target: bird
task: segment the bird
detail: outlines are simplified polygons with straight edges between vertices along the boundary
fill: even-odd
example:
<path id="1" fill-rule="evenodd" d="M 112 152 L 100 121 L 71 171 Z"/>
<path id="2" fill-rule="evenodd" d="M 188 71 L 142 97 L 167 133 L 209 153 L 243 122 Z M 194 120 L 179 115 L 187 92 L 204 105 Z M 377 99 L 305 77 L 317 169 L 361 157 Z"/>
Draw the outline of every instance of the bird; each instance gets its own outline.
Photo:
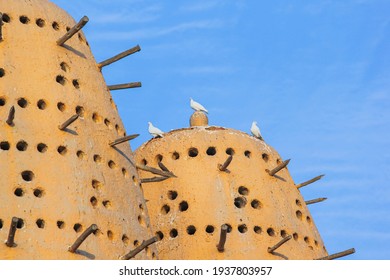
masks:
<path id="1" fill-rule="evenodd" d="M 190 99 L 190 104 L 191 108 L 195 110 L 196 111 L 202 111 L 206 113 L 208 113 L 208 111 L 199 103 L 195 101 L 191 98 Z"/>
<path id="2" fill-rule="evenodd" d="M 149 127 L 148 128 L 149 133 L 154 137 L 154 138 L 160 136 L 158 137 L 163 137 L 164 132 L 162 131 L 158 128 L 153 126 L 154 125 L 150 122 L 148 122 Z"/>
<path id="3" fill-rule="evenodd" d="M 254 121 L 252 123 L 251 129 L 251 133 L 257 138 L 261 140 L 263 140 L 262 136 L 261 135 L 259 127 L 258 128 L 257 123 L 258 122 Z"/>

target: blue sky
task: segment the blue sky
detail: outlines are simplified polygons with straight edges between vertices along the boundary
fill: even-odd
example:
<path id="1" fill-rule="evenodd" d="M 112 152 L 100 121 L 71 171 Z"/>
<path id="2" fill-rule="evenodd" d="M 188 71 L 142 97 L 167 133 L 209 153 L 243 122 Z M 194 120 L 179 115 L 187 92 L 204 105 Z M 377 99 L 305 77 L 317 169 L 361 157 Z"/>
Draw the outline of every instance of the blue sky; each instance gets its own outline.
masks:
<path id="1" fill-rule="evenodd" d="M 228 127 L 248 132 L 252 121 L 257 120 L 265 140 L 279 152 L 284 159 L 291 158 L 289 169 L 296 184 L 321 174 L 327 174 L 322 180 L 301 190 L 306 200 L 327 196 L 327 201 L 309 207 L 315 222 L 330 254 L 354 247 L 357 253 L 343 259 L 390 259 L 390 148 L 390 2 L 386 0 L 260 1 L 233 0 L 229 1 L 213 0 L 203 1 L 87 0 L 80 1 L 54 0 L 54 2 L 67 11 L 78 21 L 85 14 L 91 19 L 83 30 L 98 62 L 138 44 L 142 51 L 103 69 L 103 73 L 108 84 L 142 81 L 142 88 L 112 92 L 128 134 L 141 133 L 141 137 L 131 142 L 133 149 L 151 138 L 147 130 L 148 120 L 164 131 L 187 127 L 192 110 L 189 106 L 190 96 L 201 103 L 209 110 L 210 124 Z"/>

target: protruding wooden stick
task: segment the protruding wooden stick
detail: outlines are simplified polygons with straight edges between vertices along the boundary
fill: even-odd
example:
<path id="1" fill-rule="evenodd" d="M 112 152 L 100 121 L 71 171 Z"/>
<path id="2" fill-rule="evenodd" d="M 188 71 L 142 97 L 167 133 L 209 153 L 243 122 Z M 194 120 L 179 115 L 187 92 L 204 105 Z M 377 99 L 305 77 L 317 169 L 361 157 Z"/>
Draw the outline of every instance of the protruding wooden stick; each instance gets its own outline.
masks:
<path id="1" fill-rule="evenodd" d="M 10 228 L 7 240 L 5 244 L 9 247 L 14 247 L 16 244 L 15 245 L 14 240 L 17 228 L 17 223 L 19 222 L 19 218 L 15 217 L 12 218 L 12 219 Z"/>
<path id="2" fill-rule="evenodd" d="M 0 41 L 4 40 L 3 39 L 2 34 L 2 28 L 3 22 L 2 18 L 3 14 L 1 12 L 0 14 Z"/>
<path id="3" fill-rule="evenodd" d="M 266 169 L 266 172 L 271 176 L 273 176 L 278 172 L 287 166 L 290 161 L 290 159 L 289 159 L 285 161 L 284 161 L 278 165 L 278 166 L 271 170 Z"/>
<path id="4" fill-rule="evenodd" d="M 57 45 L 61 46 L 68 40 L 78 32 L 82 29 L 89 20 L 90 19 L 86 16 L 84 16 L 78 23 L 67 32 L 64 36 L 57 40 Z"/>
<path id="5" fill-rule="evenodd" d="M 138 170 L 139 169 L 150 172 L 154 174 L 160 175 L 166 177 L 177 177 L 171 172 L 163 171 L 149 166 L 137 164 L 136 166 Z"/>
<path id="6" fill-rule="evenodd" d="M 127 254 L 121 257 L 122 260 L 128 260 L 134 257 L 139 253 L 145 249 L 145 248 L 158 241 L 159 240 L 157 236 L 155 236 L 151 238 L 145 241 L 145 239 L 141 244 L 141 245 L 136 248 L 135 249 L 131 251 Z"/>
<path id="7" fill-rule="evenodd" d="M 168 172 L 170 172 L 170 170 L 160 161 L 159 160 L 158 164 L 161 169 L 162 170 Z"/>
<path id="8" fill-rule="evenodd" d="M 316 199 L 305 201 L 306 205 L 317 203 L 321 202 L 326 200 L 328 198 L 318 198 Z"/>
<path id="9" fill-rule="evenodd" d="M 153 177 L 151 178 L 143 178 L 141 179 L 141 183 L 145 183 L 160 182 L 165 180 L 169 178 L 170 177 Z"/>
<path id="10" fill-rule="evenodd" d="M 112 147 L 127 141 L 137 138 L 140 135 L 138 134 L 131 134 L 133 135 L 128 135 L 117 139 L 114 141 L 108 144 Z"/>
<path id="11" fill-rule="evenodd" d="M 284 238 L 282 240 L 272 247 L 269 247 L 267 251 L 269 252 L 267 253 L 272 253 L 277 249 L 283 245 L 285 243 L 291 239 L 293 237 L 290 235 L 288 236 L 287 236 Z"/>
<path id="12" fill-rule="evenodd" d="M 61 125 L 59 127 L 60 130 L 64 130 L 71 124 L 79 118 L 79 115 L 77 114 L 75 114 Z"/>
<path id="13" fill-rule="evenodd" d="M 138 45 L 136 45 L 136 46 L 125 51 L 119 54 L 101 62 L 98 65 L 99 68 L 102 68 L 128 56 L 137 52 L 141 50 L 140 46 Z"/>
<path id="14" fill-rule="evenodd" d="M 220 171 L 227 171 L 227 167 L 229 166 L 232 161 L 233 157 L 234 156 L 230 155 L 229 156 L 225 162 L 221 165 L 222 164 L 218 164 L 218 167 Z"/>
<path id="15" fill-rule="evenodd" d="M 220 239 L 218 244 L 217 246 L 217 250 L 220 252 L 224 252 L 224 246 L 226 242 L 227 233 L 228 229 L 228 225 L 224 224 L 221 227 Z"/>
<path id="16" fill-rule="evenodd" d="M 295 186 L 298 188 L 298 189 L 305 186 L 315 182 L 319 180 L 324 176 L 325 176 L 324 174 L 322 175 L 320 175 L 316 177 L 305 182 L 301 183 Z"/>
<path id="17" fill-rule="evenodd" d="M 339 258 L 355 253 L 355 250 L 356 249 L 352 248 L 341 252 L 326 256 L 327 257 L 320 258 L 316 260 L 331 260 Z"/>
<path id="18" fill-rule="evenodd" d="M 130 82 L 132 83 L 120 84 L 116 85 L 112 85 L 108 86 L 108 89 L 111 90 L 117 90 L 131 88 L 135 88 L 140 87 L 142 86 L 141 82 Z"/>
<path id="19" fill-rule="evenodd" d="M 95 224 L 93 224 L 85 230 L 77 239 L 73 245 L 69 247 L 68 251 L 72 253 L 74 253 L 78 248 L 86 239 L 87 237 L 98 229 L 98 226 Z"/>
<path id="20" fill-rule="evenodd" d="M 11 126 L 13 125 L 13 121 L 15 117 L 15 108 L 16 107 L 12 106 L 9 111 L 8 118 L 7 117 L 6 123 Z"/>

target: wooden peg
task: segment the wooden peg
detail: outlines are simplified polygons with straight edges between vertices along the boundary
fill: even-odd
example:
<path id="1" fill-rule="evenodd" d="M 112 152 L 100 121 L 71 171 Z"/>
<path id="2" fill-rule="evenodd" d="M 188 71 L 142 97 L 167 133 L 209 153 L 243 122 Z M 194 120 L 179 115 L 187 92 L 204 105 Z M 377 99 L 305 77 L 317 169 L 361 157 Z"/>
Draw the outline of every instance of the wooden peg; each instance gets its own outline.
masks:
<path id="1" fill-rule="evenodd" d="M 166 177 L 177 177 L 171 172 L 163 171 L 149 166 L 137 164 L 136 166 L 138 170 L 139 169 L 155 174 L 160 175 Z"/>
<path id="2" fill-rule="evenodd" d="M 278 172 L 284 168 L 289 164 L 290 160 L 289 158 L 288 160 L 284 161 L 278 165 L 278 166 L 271 170 L 266 169 L 266 172 L 271 176 L 273 176 Z"/>
<path id="3" fill-rule="evenodd" d="M 295 186 L 298 188 L 298 189 L 305 186 L 315 182 L 319 180 L 324 176 L 325 176 L 324 174 L 322 175 L 320 175 L 316 177 L 305 182 L 301 183 Z"/>
<path id="4" fill-rule="evenodd" d="M 59 127 L 60 130 L 64 130 L 71 124 L 79 118 L 79 115 L 77 114 L 75 114 L 61 125 Z"/>
<path id="5" fill-rule="evenodd" d="M 269 252 L 267 253 L 272 253 L 277 249 L 283 245 L 285 243 L 291 239 L 293 237 L 290 235 L 288 236 L 287 236 L 284 238 L 282 240 L 272 247 L 269 247 L 267 251 Z"/>
<path id="6" fill-rule="evenodd" d="M 232 161 L 233 157 L 233 155 L 229 155 L 229 156 L 226 160 L 222 165 L 220 164 L 218 164 L 218 167 L 220 171 L 227 171 L 227 167 L 229 166 Z"/>
<path id="7" fill-rule="evenodd" d="M 158 164 L 161 169 L 162 170 L 168 172 L 170 172 L 170 170 L 160 161 L 159 160 Z"/>
<path id="8" fill-rule="evenodd" d="M 122 137 L 108 144 L 112 147 L 127 141 L 137 138 L 140 135 L 138 134 L 132 134 L 134 135 L 130 135 Z"/>
<path id="9" fill-rule="evenodd" d="M 127 254 L 121 257 L 122 260 L 128 260 L 134 257 L 139 253 L 145 249 L 145 248 L 158 241 L 159 240 L 157 236 L 155 236 L 151 238 L 145 241 L 145 239 L 141 244 L 141 245 L 136 248 L 135 249 L 131 251 Z"/>
<path id="10" fill-rule="evenodd" d="M 165 180 L 169 178 L 170 177 L 153 177 L 151 178 L 143 178 L 141 179 L 141 183 L 145 183 L 160 182 Z"/>
<path id="11" fill-rule="evenodd" d="M 9 247 L 14 247 L 17 245 L 14 242 L 14 240 L 17 228 L 17 225 L 19 221 L 19 218 L 15 217 L 13 217 L 11 223 L 10 229 L 9 232 L 8 237 L 5 244 Z"/>
<path id="12" fill-rule="evenodd" d="M 305 201 L 306 205 L 308 205 L 321 202 L 326 200 L 328 198 L 318 198 L 316 199 Z"/>
<path id="13" fill-rule="evenodd" d="M 0 42 L 3 40 L 2 31 L 3 20 L 2 19 L 3 15 L 4 14 L 0 13 Z"/>
<path id="14" fill-rule="evenodd" d="M 74 253 L 78 248 L 86 239 L 87 237 L 98 229 L 98 226 L 95 224 L 93 224 L 85 230 L 77 239 L 73 245 L 69 247 L 68 251 L 72 253 Z"/>
<path id="15" fill-rule="evenodd" d="M 131 88 L 135 88 L 140 87 L 142 86 L 141 82 L 132 82 L 130 83 L 120 84 L 116 85 L 112 85 L 108 86 L 108 89 L 111 90 L 117 90 Z"/>
<path id="16" fill-rule="evenodd" d="M 62 46 L 63 46 L 64 43 L 71 38 L 84 27 L 89 20 L 90 19 L 86 16 L 84 16 L 78 23 L 67 32 L 64 36 L 57 40 L 57 45 Z"/>
<path id="17" fill-rule="evenodd" d="M 224 247 L 226 242 L 228 227 L 228 225 L 224 224 L 221 227 L 220 239 L 218 244 L 217 246 L 217 250 L 220 252 L 224 252 Z"/>
<path id="18" fill-rule="evenodd" d="M 119 54 L 101 62 L 98 65 L 99 68 L 102 68 L 128 56 L 137 52 L 141 50 L 140 46 L 138 45 L 125 51 Z"/>
<path id="19" fill-rule="evenodd" d="M 320 258 L 316 260 L 331 260 L 339 258 L 355 253 L 355 250 L 356 249 L 352 248 L 341 252 L 326 256 L 327 257 Z"/>
<path id="20" fill-rule="evenodd" d="M 12 106 L 9 111 L 8 117 L 6 121 L 6 122 L 9 126 L 13 126 L 15 124 L 13 123 L 15 116 L 15 108 L 16 107 Z"/>

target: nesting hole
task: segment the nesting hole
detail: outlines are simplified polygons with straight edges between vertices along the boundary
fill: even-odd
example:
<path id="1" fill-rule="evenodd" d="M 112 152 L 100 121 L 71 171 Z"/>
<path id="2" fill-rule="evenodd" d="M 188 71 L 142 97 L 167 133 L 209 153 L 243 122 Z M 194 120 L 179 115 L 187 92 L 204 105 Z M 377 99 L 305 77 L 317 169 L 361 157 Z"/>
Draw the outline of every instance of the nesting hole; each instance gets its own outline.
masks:
<path id="1" fill-rule="evenodd" d="M 36 222 L 37 227 L 43 229 L 45 226 L 45 221 L 42 219 L 37 219 Z"/>
<path id="2" fill-rule="evenodd" d="M 6 99 L 4 97 L 0 97 L 0 106 L 4 106 L 6 103 Z"/>
<path id="3" fill-rule="evenodd" d="M 130 239 L 129 238 L 126 234 L 123 234 L 121 239 L 124 244 L 127 245 L 128 245 Z"/>
<path id="4" fill-rule="evenodd" d="M 114 235 L 112 231 L 110 230 L 107 231 L 107 236 L 109 240 L 112 240 L 114 237 Z"/>
<path id="5" fill-rule="evenodd" d="M 247 149 L 244 153 L 244 155 L 248 158 L 252 157 L 251 156 L 251 152 L 248 150 Z"/>
<path id="6" fill-rule="evenodd" d="M 0 219 L 0 229 L 2 229 L 3 225 L 3 221 L 4 220 Z"/>
<path id="7" fill-rule="evenodd" d="M 177 191 L 171 190 L 169 191 L 168 192 L 168 197 L 170 200 L 174 200 L 176 199 L 178 195 Z"/>
<path id="8" fill-rule="evenodd" d="M 80 117 L 84 117 L 85 113 L 85 111 L 84 107 L 80 106 L 78 106 L 75 108 L 76 114 Z"/>
<path id="9" fill-rule="evenodd" d="M 102 157 L 100 155 L 96 154 L 93 156 L 93 158 L 94 162 L 99 163 L 103 162 L 102 161 Z"/>
<path id="10" fill-rule="evenodd" d="M 249 189 L 243 186 L 240 186 L 238 189 L 239 194 L 244 195 L 248 195 L 249 193 Z"/>
<path id="11" fill-rule="evenodd" d="M 189 206 L 187 202 L 185 201 L 181 201 L 183 202 L 180 202 L 179 206 L 179 210 L 182 212 L 187 211 Z"/>
<path id="12" fill-rule="evenodd" d="M 37 107 L 41 110 L 45 110 L 47 106 L 47 104 L 45 100 L 41 99 L 37 102 Z"/>
<path id="13" fill-rule="evenodd" d="M 21 188 L 16 188 L 14 192 L 15 196 L 21 197 L 24 196 L 24 190 Z"/>
<path id="14" fill-rule="evenodd" d="M 85 157 L 85 153 L 83 151 L 79 150 L 78 150 L 76 154 L 79 159 L 84 159 Z"/>
<path id="15" fill-rule="evenodd" d="M 34 173 L 32 171 L 26 170 L 27 171 L 23 171 L 21 174 L 22 177 L 24 181 L 30 182 L 31 181 L 34 179 Z"/>
<path id="16" fill-rule="evenodd" d="M 180 156 L 178 152 L 173 152 L 172 154 L 172 158 L 173 160 L 177 160 L 181 157 Z"/>
<path id="17" fill-rule="evenodd" d="M 109 168 L 113 169 L 117 167 L 116 163 L 114 161 L 110 160 L 108 163 Z"/>
<path id="18" fill-rule="evenodd" d="M 205 230 L 207 234 L 208 233 L 210 234 L 213 233 L 215 231 L 215 227 L 211 225 L 207 225 Z"/>
<path id="19" fill-rule="evenodd" d="M 140 243 L 138 240 L 134 240 L 133 243 L 133 245 L 137 247 L 138 245 L 139 247 Z"/>
<path id="20" fill-rule="evenodd" d="M 169 235 L 170 233 L 170 237 L 172 238 L 176 238 L 178 236 L 178 232 L 177 229 L 171 229 Z"/>
<path id="21" fill-rule="evenodd" d="M 26 108 L 28 104 L 28 101 L 24 98 L 19 98 L 17 102 L 18 105 L 22 108 Z"/>
<path id="22" fill-rule="evenodd" d="M 92 180 L 92 187 L 95 189 L 100 189 L 102 187 L 102 183 L 97 180 Z"/>
<path id="23" fill-rule="evenodd" d="M 247 226 L 244 224 L 238 226 L 238 230 L 240 233 L 244 233 L 247 232 Z"/>
<path id="24" fill-rule="evenodd" d="M 266 163 L 269 159 L 269 158 L 268 154 L 264 153 L 262 154 L 262 158 Z"/>
<path id="25" fill-rule="evenodd" d="M 73 78 L 72 83 L 74 87 L 74 88 L 79 89 L 80 88 L 80 84 L 78 80 L 79 79 L 74 79 Z"/>
<path id="26" fill-rule="evenodd" d="M 304 236 L 304 240 L 308 245 L 310 242 L 310 238 L 306 236 L 305 238 Z"/>
<path id="27" fill-rule="evenodd" d="M 24 226 L 24 220 L 20 218 L 19 219 L 17 223 L 17 227 L 18 229 L 22 229 Z"/>
<path id="28" fill-rule="evenodd" d="M 57 31 L 60 29 L 60 28 L 58 23 L 54 21 L 52 24 L 52 28 Z"/>
<path id="29" fill-rule="evenodd" d="M 255 199 L 251 201 L 251 207 L 254 209 L 260 209 L 262 206 L 261 202 L 259 200 Z"/>
<path id="30" fill-rule="evenodd" d="M 262 232 L 262 230 L 260 226 L 254 226 L 254 228 L 253 229 L 256 234 L 261 234 Z"/>
<path id="31" fill-rule="evenodd" d="M 68 72 L 70 68 L 68 64 L 65 62 L 61 62 L 60 65 L 61 70 L 65 71 L 63 72 Z"/>
<path id="32" fill-rule="evenodd" d="M 92 115 L 92 118 L 95 123 L 100 123 L 102 122 L 102 118 L 98 113 L 94 112 Z"/>
<path id="33" fill-rule="evenodd" d="M 2 21 L 6 23 L 9 23 L 11 20 L 8 14 L 4 13 L 2 16 Z"/>
<path id="34" fill-rule="evenodd" d="M 58 102 L 57 105 L 58 110 L 62 112 L 64 112 L 66 108 L 65 104 L 61 102 Z"/>
<path id="35" fill-rule="evenodd" d="M 71 29 L 68 25 L 66 28 L 67 33 L 70 29 Z"/>
<path id="36" fill-rule="evenodd" d="M 189 235 L 194 235 L 196 231 L 196 227 L 192 225 L 188 226 L 186 230 Z"/>
<path id="37" fill-rule="evenodd" d="M 28 146 L 27 142 L 23 141 L 19 141 L 16 146 L 17 148 L 17 150 L 22 151 L 26 151 Z"/>
<path id="38" fill-rule="evenodd" d="M 44 153 L 46 152 L 48 148 L 46 144 L 42 143 L 40 143 L 37 145 L 37 149 L 40 153 Z"/>
<path id="39" fill-rule="evenodd" d="M 209 147 L 206 152 L 208 154 L 206 155 L 213 156 L 216 154 L 216 148 L 214 147 Z"/>
<path id="40" fill-rule="evenodd" d="M 198 154 L 198 149 L 196 148 L 190 148 L 188 151 L 188 155 L 191 157 L 196 157 Z"/>
<path id="41" fill-rule="evenodd" d="M 267 234 L 270 236 L 275 236 L 275 230 L 272 228 L 268 228 L 267 230 Z"/>
<path id="42" fill-rule="evenodd" d="M 156 235 L 158 239 L 158 240 L 162 240 L 164 238 L 164 234 L 160 231 L 158 231 L 157 233 L 156 231 Z"/>
<path id="43" fill-rule="evenodd" d="M 2 68 L 0 68 L 0 78 L 5 76 L 5 70 Z"/>
<path id="44" fill-rule="evenodd" d="M 170 211 L 170 206 L 168 205 L 163 205 L 161 209 L 161 213 L 165 215 L 169 213 Z"/>
<path id="45" fill-rule="evenodd" d="M 300 207 L 302 207 L 302 204 L 300 200 L 296 199 L 296 205 Z"/>
<path id="46" fill-rule="evenodd" d="M 298 210 L 297 212 L 296 210 L 296 217 L 301 220 L 302 218 L 302 212 Z"/>
<path id="47" fill-rule="evenodd" d="M 227 233 L 230 233 L 232 230 L 232 226 L 230 224 L 226 224 L 227 228 Z"/>
<path id="48" fill-rule="evenodd" d="M 109 119 L 105 118 L 104 121 L 105 125 L 109 128 L 111 129 L 112 127 L 111 121 Z"/>
<path id="49" fill-rule="evenodd" d="M 73 228 L 75 232 L 81 232 L 82 230 L 82 225 L 78 223 L 74 224 Z"/>
<path id="50" fill-rule="evenodd" d="M 62 155 L 65 155 L 67 153 L 67 149 L 66 146 L 60 146 L 57 148 L 57 152 Z"/>
<path id="51" fill-rule="evenodd" d="M 38 188 L 37 188 L 33 190 L 33 193 L 35 197 L 40 198 L 44 195 L 44 191 L 42 189 Z"/>
<path id="52" fill-rule="evenodd" d="M 233 148 L 227 148 L 226 150 L 226 154 L 230 155 L 234 155 L 235 152 Z"/>
<path id="53" fill-rule="evenodd" d="M 3 150 L 8 150 L 10 149 L 10 145 L 9 142 L 5 141 L 1 142 L 0 143 L 0 149 Z"/>
<path id="54" fill-rule="evenodd" d="M 147 165 L 147 163 L 148 163 L 146 159 L 142 159 L 141 162 L 142 165 Z"/>
<path id="55" fill-rule="evenodd" d="M 20 16 L 19 19 L 22 24 L 28 24 L 30 21 L 30 19 L 26 16 Z"/>
<path id="56" fill-rule="evenodd" d="M 93 207 L 97 206 L 98 202 L 97 198 L 93 196 L 90 198 L 90 202 Z"/>
<path id="57" fill-rule="evenodd" d="M 158 162 L 162 162 L 163 158 L 164 157 L 160 154 L 159 153 L 156 157 L 156 161 Z"/>
<path id="58" fill-rule="evenodd" d="M 306 218 L 307 223 L 311 224 L 311 219 L 308 215 Z"/>
<path id="59" fill-rule="evenodd" d="M 247 201 L 246 200 L 244 197 L 236 197 L 234 200 L 234 204 L 237 208 L 241 208 L 245 207 Z"/>
<path id="60" fill-rule="evenodd" d="M 293 233 L 293 236 L 294 240 L 298 240 L 298 233 Z"/>
<path id="61" fill-rule="evenodd" d="M 39 18 L 37 19 L 36 20 L 36 25 L 39 27 L 43 28 L 45 25 L 45 21 L 43 19 Z"/>
<path id="62" fill-rule="evenodd" d="M 110 201 L 108 200 L 104 200 L 102 203 L 105 208 L 111 208 L 112 205 Z"/>
<path id="63" fill-rule="evenodd" d="M 125 178 L 129 177 L 128 176 L 128 171 L 124 168 L 122 168 L 122 173 Z"/>
<path id="64" fill-rule="evenodd" d="M 65 222 L 61 220 L 58 220 L 56 224 L 58 225 L 56 226 L 60 229 L 63 229 L 65 226 Z"/>
<path id="65" fill-rule="evenodd" d="M 281 237 L 284 238 L 287 236 L 287 232 L 285 230 L 281 230 Z"/>
<path id="66" fill-rule="evenodd" d="M 65 85 L 66 80 L 64 76 L 60 75 L 57 75 L 56 78 L 56 82 L 62 85 Z"/>

